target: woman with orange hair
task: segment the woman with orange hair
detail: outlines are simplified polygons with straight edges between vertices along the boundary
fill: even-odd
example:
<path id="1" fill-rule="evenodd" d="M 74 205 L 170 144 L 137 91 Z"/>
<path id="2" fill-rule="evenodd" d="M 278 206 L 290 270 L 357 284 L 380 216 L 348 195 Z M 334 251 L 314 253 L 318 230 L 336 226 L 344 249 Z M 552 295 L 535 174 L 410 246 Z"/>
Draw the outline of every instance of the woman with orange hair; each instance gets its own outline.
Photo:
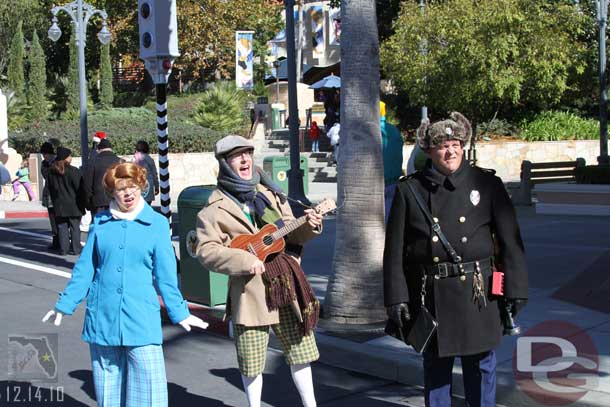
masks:
<path id="1" fill-rule="evenodd" d="M 167 386 L 162 346 L 160 307 L 155 286 L 161 294 L 171 320 L 189 331 L 193 325 L 205 329 L 207 324 L 189 313 L 186 302 L 178 289 L 176 263 L 167 219 L 153 210 L 140 196 L 146 184 L 146 170 L 133 163 L 120 163 L 109 168 L 103 178 L 104 187 L 112 198 L 109 209 L 96 214 L 91 225 L 87 242 L 80 257 L 73 270 L 72 278 L 52 310 L 45 315 L 43 323 L 56 314 L 55 325 L 59 326 L 64 314 L 71 315 L 82 300 L 88 297 L 82 339 L 90 344 L 90 349 L 97 400 L 100 406 L 142 405 L 151 406 L 167 406 Z"/>

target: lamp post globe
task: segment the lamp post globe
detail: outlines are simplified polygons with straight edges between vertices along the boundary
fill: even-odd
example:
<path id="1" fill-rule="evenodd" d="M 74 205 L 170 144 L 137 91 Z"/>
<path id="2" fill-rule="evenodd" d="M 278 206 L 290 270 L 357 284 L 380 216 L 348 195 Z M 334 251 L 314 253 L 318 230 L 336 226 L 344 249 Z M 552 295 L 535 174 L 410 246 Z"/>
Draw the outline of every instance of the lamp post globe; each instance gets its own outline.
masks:
<path id="1" fill-rule="evenodd" d="M 52 25 L 48 31 L 48 38 L 52 40 L 53 42 L 57 42 L 61 36 L 62 32 L 60 28 L 57 24 L 57 18 L 53 16 Z"/>
<path id="2" fill-rule="evenodd" d="M 106 21 L 104 21 L 103 24 L 102 28 L 97 35 L 98 39 L 102 45 L 106 45 L 110 43 L 112 36 L 109 30 L 108 30 Z"/>

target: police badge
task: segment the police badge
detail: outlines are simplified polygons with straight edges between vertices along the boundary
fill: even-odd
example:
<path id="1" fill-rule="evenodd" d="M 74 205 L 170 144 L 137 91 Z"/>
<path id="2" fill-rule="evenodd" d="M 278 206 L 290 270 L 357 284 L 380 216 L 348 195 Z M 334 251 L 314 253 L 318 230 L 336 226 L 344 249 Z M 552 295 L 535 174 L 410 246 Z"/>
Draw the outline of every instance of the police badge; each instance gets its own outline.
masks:
<path id="1" fill-rule="evenodd" d="M 480 195 L 479 191 L 475 190 L 472 190 L 470 194 L 470 199 L 471 203 L 475 206 L 477 206 L 480 201 Z"/>

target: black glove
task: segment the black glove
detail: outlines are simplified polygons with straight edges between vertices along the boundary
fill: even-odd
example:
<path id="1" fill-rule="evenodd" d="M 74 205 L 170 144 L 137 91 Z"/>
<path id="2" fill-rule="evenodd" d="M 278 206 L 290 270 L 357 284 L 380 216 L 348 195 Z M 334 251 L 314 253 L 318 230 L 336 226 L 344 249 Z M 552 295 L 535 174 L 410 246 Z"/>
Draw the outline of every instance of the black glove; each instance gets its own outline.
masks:
<path id="1" fill-rule="evenodd" d="M 506 300 L 508 305 L 510 306 L 510 312 L 513 318 L 517 316 L 517 315 L 525 306 L 527 302 L 527 299 L 512 299 L 510 298 Z"/>
<path id="2" fill-rule="evenodd" d="M 398 303 L 391 306 L 387 308 L 387 315 L 399 328 L 403 328 L 403 321 L 407 322 L 412 318 L 409 312 L 408 303 Z"/>

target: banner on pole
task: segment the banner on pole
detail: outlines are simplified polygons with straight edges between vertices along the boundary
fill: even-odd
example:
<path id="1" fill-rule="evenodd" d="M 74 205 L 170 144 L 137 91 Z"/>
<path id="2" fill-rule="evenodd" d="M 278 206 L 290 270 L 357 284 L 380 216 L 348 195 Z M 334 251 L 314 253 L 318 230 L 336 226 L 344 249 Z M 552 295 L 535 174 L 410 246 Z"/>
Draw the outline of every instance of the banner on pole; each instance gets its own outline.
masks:
<path id="1" fill-rule="evenodd" d="M 309 8 L 309 12 L 311 21 L 311 27 L 312 49 L 314 58 L 323 58 L 325 49 L 324 32 L 324 17 L 323 6 L 313 6 Z"/>
<path id="2" fill-rule="evenodd" d="M 253 76 L 253 62 L 254 58 L 253 49 L 253 37 L 254 31 L 236 31 L 235 37 L 236 39 L 236 83 L 237 88 L 244 89 L 252 89 L 254 85 Z"/>
<path id="3" fill-rule="evenodd" d="M 329 44 L 334 45 L 340 45 L 341 27 L 341 16 L 340 9 L 336 8 L 329 11 L 329 20 L 330 24 L 329 31 Z"/>

